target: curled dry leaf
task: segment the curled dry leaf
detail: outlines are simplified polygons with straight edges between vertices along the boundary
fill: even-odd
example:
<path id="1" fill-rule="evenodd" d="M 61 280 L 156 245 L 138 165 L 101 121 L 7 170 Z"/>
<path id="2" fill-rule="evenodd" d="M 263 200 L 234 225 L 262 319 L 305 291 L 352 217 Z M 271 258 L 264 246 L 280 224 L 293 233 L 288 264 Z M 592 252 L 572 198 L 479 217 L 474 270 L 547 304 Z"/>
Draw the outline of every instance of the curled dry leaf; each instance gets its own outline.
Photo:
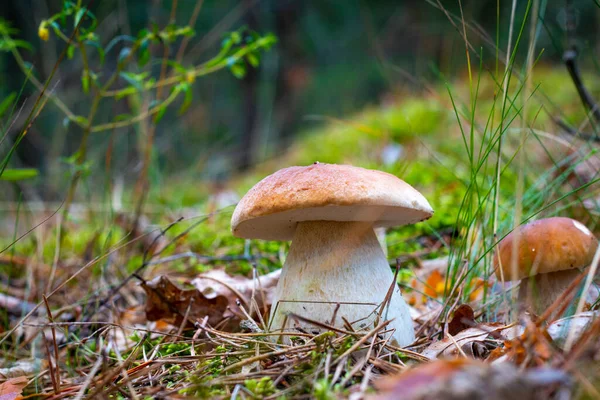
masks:
<path id="1" fill-rule="evenodd" d="M 21 393 L 23 389 L 27 386 L 28 382 L 27 378 L 23 376 L 15 378 L 12 378 L 0 384 L 0 400 L 13 400 L 22 399 Z"/>
<path id="2" fill-rule="evenodd" d="M 375 382 L 376 387 L 379 393 L 367 399 L 372 400 L 395 400 L 399 399 L 412 400 L 434 400 L 477 399 L 498 400 L 513 399 L 517 393 L 519 399 L 537 399 L 548 398 L 560 390 L 568 390 L 568 386 L 571 382 L 567 374 L 559 370 L 544 368 L 521 371 L 511 364 L 503 363 L 492 365 L 480 361 L 463 359 L 439 360 L 418 366 L 402 373 L 386 377 Z"/>
<path id="3" fill-rule="evenodd" d="M 486 358 L 490 349 L 496 347 L 495 342 L 506 339 L 502 335 L 502 331 L 507 328 L 505 325 L 496 323 L 486 323 L 460 331 L 458 334 L 433 343 L 422 352 L 422 355 L 430 359 L 435 359 L 439 357 L 457 356 L 463 353 L 473 358 Z"/>
<path id="4" fill-rule="evenodd" d="M 469 305 L 465 304 L 461 304 L 455 309 L 454 314 L 452 319 L 448 325 L 448 333 L 453 336 L 464 330 L 476 325 L 474 318 L 474 311 Z"/>

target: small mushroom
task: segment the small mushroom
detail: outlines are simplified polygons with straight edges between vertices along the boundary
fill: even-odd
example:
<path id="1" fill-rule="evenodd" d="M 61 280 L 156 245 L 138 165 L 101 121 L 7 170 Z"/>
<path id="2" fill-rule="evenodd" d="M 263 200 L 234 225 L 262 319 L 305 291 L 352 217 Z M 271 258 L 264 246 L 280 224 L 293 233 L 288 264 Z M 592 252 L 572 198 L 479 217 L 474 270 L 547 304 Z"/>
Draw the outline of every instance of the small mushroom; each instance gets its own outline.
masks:
<path id="1" fill-rule="evenodd" d="M 599 242 L 585 225 L 573 219 L 561 217 L 554 217 L 535 221 L 518 228 L 505 237 L 499 244 L 494 259 L 497 279 L 508 281 L 514 281 L 521 280 L 518 297 L 519 303 L 538 315 L 544 312 L 556 299 L 578 276 L 583 268 L 587 267 L 591 263 Z M 512 254 L 516 248 L 516 255 Z"/>
<path id="2" fill-rule="evenodd" d="M 313 331 L 318 327 L 287 317 L 291 313 L 313 320 L 343 328 L 345 318 L 356 330 L 372 328 L 378 319 L 377 309 L 384 320 L 393 320 L 386 328 L 394 329 L 393 340 L 400 345 L 409 345 L 414 339 L 414 330 L 408 307 L 394 281 L 394 275 L 374 232 L 374 228 L 411 224 L 428 219 L 433 211 L 425 198 L 407 183 L 388 173 L 345 165 L 315 163 L 309 166 L 285 168 L 265 178 L 254 186 L 239 202 L 232 217 L 232 233 L 238 237 L 271 240 L 293 240 L 275 293 L 270 319 L 271 330 L 297 328 Z M 386 307 L 381 307 L 390 287 L 394 287 Z"/>

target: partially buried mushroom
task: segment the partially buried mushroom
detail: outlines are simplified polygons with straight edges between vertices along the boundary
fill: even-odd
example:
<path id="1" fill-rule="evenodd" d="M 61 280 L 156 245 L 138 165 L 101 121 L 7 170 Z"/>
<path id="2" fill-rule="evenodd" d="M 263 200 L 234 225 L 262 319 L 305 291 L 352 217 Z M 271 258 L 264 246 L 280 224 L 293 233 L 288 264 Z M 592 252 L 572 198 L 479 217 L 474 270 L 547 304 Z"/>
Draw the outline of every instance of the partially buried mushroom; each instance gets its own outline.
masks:
<path id="1" fill-rule="evenodd" d="M 394 275 L 374 232 L 374 228 L 411 224 L 431 218 L 433 211 L 426 199 L 410 185 L 388 173 L 345 165 L 315 163 L 309 166 L 285 168 L 265 178 L 254 186 L 237 205 L 232 218 L 232 230 L 235 236 L 268 240 L 293 240 L 274 297 L 270 320 L 271 330 L 297 328 L 312 331 L 317 327 L 287 317 L 292 314 L 344 328 L 344 319 L 352 324 L 352 330 L 369 329 L 379 320 L 393 320 L 387 328 L 395 330 L 392 337 L 400 345 L 409 345 L 414 339 L 414 330 L 408 307 L 394 281 Z M 384 303 L 389 288 L 393 288 L 388 302 Z"/>
<path id="2" fill-rule="evenodd" d="M 520 227 L 508 235 L 499 243 L 494 260 L 497 278 L 506 281 L 514 281 L 521 280 L 518 298 L 520 304 L 537 314 L 543 313 L 572 282 L 582 273 L 581 269 L 587 267 L 592 261 L 599 242 L 585 225 L 573 219 L 561 217 L 554 217 L 535 221 Z"/>

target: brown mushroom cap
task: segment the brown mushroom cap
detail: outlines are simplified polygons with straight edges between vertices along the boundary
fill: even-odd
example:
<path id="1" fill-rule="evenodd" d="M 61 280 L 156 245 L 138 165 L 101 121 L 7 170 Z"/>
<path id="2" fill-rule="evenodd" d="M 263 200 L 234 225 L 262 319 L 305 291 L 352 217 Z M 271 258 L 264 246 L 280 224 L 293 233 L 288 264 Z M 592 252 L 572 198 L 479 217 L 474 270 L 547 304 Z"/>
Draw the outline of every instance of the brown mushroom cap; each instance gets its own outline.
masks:
<path id="1" fill-rule="evenodd" d="M 295 166 L 280 170 L 258 182 L 239 202 L 234 212 L 231 223 L 233 234 L 239 237 L 272 240 L 291 240 L 298 222 L 305 221 L 352 221 L 373 222 L 374 227 L 389 227 L 410 224 L 425 220 L 432 216 L 433 210 L 425 198 L 416 190 L 408 184 L 395 176 L 384 172 L 345 165 L 316 163 L 308 166 Z"/>
<path id="2" fill-rule="evenodd" d="M 514 230 L 499 243 L 494 260 L 496 276 L 500 279 L 502 275 L 506 281 L 517 280 L 540 274 L 585 267 L 591 263 L 598 245 L 598 241 L 590 231 L 581 223 L 573 219 L 561 217 L 553 217 L 532 222 L 520 227 L 520 232 L 516 258 L 517 266 L 516 276 L 513 276 L 512 263 L 513 242 L 518 235 Z"/>

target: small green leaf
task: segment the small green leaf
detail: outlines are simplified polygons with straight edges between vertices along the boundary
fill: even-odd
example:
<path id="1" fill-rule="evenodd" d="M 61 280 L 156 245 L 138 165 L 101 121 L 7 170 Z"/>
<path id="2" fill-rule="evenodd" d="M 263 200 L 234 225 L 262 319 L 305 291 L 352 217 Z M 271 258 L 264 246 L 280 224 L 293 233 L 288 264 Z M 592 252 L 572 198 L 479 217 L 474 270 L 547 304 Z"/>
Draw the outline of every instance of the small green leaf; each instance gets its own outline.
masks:
<path id="1" fill-rule="evenodd" d="M 150 31 L 148 29 L 144 28 L 140 30 L 137 35 L 138 39 L 140 39 L 144 38 L 150 34 Z"/>
<path id="2" fill-rule="evenodd" d="M 145 72 L 138 74 L 133 73 L 129 72 L 122 72 L 118 75 L 126 81 L 137 90 L 139 91 L 143 91 L 144 90 L 143 85 L 144 79 L 148 76 L 148 72 Z"/>
<path id="3" fill-rule="evenodd" d="M 87 69 L 86 71 L 84 68 L 81 79 L 83 92 L 86 94 L 88 94 L 89 93 L 90 79 Z"/>
<path id="4" fill-rule="evenodd" d="M 15 47 L 19 48 L 23 48 L 27 50 L 33 50 L 33 48 L 31 44 L 26 41 L 22 40 L 14 40 Z"/>
<path id="5" fill-rule="evenodd" d="M 66 52 L 68 59 L 72 59 L 74 54 L 75 46 L 71 45 L 69 45 Z"/>
<path id="6" fill-rule="evenodd" d="M 196 34 L 195 33 L 194 29 L 189 26 L 184 26 L 186 27 L 181 28 L 179 33 L 184 36 L 188 37 L 192 37 Z"/>
<path id="7" fill-rule="evenodd" d="M 178 111 L 178 115 L 181 115 L 186 112 L 189 107 L 192 103 L 193 97 L 193 93 L 189 84 L 185 83 L 187 84 L 181 84 L 182 89 L 185 95 L 184 100 L 181 106 Z"/>
<path id="8" fill-rule="evenodd" d="M 115 98 L 116 100 L 120 100 L 128 96 L 136 93 L 137 91 L 138 90 L 134 87 L 131 86 L 121 90 L 116 94 Z"/>
<path id="9" fill-rule="evenodd" d="M 0 176 L 0 180 L 9 181 L 19 181 L 27 179 L 31 179 L 36 177 L 39 175 L 39 171 L 36 169 L 12 169 L 6 168 Z"/>
<path id="10" fill-rule="evenodd" d="M 105 48 L 105 52 L 110 52 L 113 48 L 114 47 L 121 42 L 123 42 L 127 43 L 127 42 L 131 43 L 135 42 L 135 38 L 129 35 L 119 35 L 110 40 L 109 42 L 106 46 Z"/>
<path id="11" fill-rule="evenodd" d="M 187 71 L 181 64 L 174 60 L 169 60 L 168 59 L 167 64 L 177 71 L 183 74 L 185 74 Z"/>
<path id="12" fill-rule="evenodd" d="M 79 24 L 82 18 L 86 15 L 87 10 L 84 6 L 77 11 L 77 12 L 75 16 L 74 23 L 74 27 L 77 27 Z"/>
<path id="13" fill-rule="evenodd" d="M 0 116 L 1 118 L 4 114 L 13 103 L 17 95 L 16 91 L 11 93 L 5 99 L 0 102 Z"/>
<path id="14" fill-rule="evenodd" d="M 153 120 L 154 124 L 158 124 L 162 118 L 163 118 L 167 108 L 165 105 L 161 105 L 157 112 L 154 116 Z"/>
<path id="15" fill-rule="evenodd" d="M 60 25 L 55 21 L 50 21 L 49 24 L 57 33 L 61 31 Z"/>
<path id="16" fill-rule="evenodd" d="M 86 8 L 82 6 L 77 12 L 74 19 L 74 27 L 80 26 L 80 31 L 83 33 L 94 31 L 97 25 L 97 20 L 94 14 Z M 83 21 L 86 17 L 91 20 L 90 26 L 86 28 L 83 28 Z M 79 24 L 81 20 L 81 25 Z"/>
<path id="17" fill-rule="evenodd" d="M 246 58 L 249 64 L 256 68 L 259 66 L 260 60 L 258 54 L 254 53 L 250 53 L 248 54 L 247 54 Z"/>
<path id="18" fill-rule="evenodd" d="M 84 43 L 91 46 L 97 49 L 100 59 L 100 63 L 103 64 L 104 64 L 105 56 L 105 52 L 101 45 L 99 44 L 97 40 L 88 40 Z"/>
<path id="19" fill-rule="evenodd" d="M 70 156 L 66 157 L 61 157 L 61 161 L 68 165 L 75 165 L 78 161 L 80 157 L 81 153 L 79 150 L 75 152 Z"/>
<path id="20" fill-rule="evenodd" d="M 33 48 L 29 43 L 23 40 L 17 40 L 9 38 L 4 38 L 6 39 L 0 39 L 0 51 L 11 51 L 18 48 L 23 48 L 27 50 L 32 50 Z"/>
<path id="21" fill-rule="evenodd" d="M 130 119 L 133 117 L 129 114 L 118 114 L 114 119 L 115 122 L 125 121 Z"/>
<path id="22" fill-rule="evenodd" d="M 240 79 L 244 77 L 246 73 L 246 71 L 245 67 L 239 64 L 234 64 L 230 66 L 230 69 L 232 73 L 236 78 Z"/>
<path id="23" fill-rule="evenodd" d="M 63 10 L 68 14 L 72 13 L 72 12 L 77 6 L 74 2 L 70 1 L 64 1 L 63 4 Z"/>
<path id="24" fill-rule="evenodd" d="M 143 39 L 141 42 L 139 50 L 138 59 L 138 65 L 141 67 L 145 66 L 149 61 L 150 60 L 149 41 L 148 39 Z"/>
<path id="25" fill-rule="evenodd" d="M 86 126 L 88 123 L 88 119 L 82 116 L 77 115 L 72 118 L 76 123 L 77 123 L 82 126 Z"/>

